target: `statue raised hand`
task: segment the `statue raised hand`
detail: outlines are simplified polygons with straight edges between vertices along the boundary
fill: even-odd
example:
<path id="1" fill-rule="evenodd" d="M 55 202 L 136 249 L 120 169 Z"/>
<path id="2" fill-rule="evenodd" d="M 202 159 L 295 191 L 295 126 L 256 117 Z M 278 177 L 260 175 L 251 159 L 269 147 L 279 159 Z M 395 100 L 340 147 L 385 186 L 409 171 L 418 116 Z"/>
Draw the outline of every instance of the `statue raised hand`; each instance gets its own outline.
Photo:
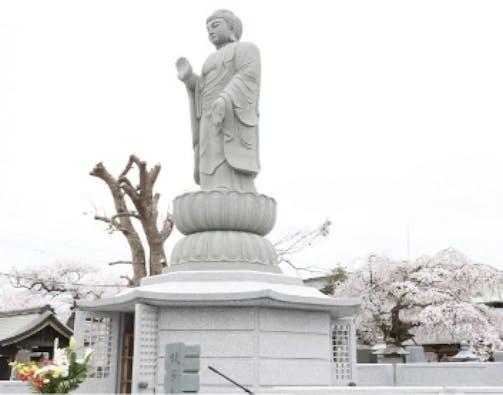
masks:
<path id="1" fill-rule="evenodd" d="M 186 84 L 191 82 L 194 78 L 198 78 L 197 77 L 193 72 L 192 67 L 190 63 L 186 58 L 182 57 L 177 60 L 176 65 L 178 76 L 179 79 Z"/>

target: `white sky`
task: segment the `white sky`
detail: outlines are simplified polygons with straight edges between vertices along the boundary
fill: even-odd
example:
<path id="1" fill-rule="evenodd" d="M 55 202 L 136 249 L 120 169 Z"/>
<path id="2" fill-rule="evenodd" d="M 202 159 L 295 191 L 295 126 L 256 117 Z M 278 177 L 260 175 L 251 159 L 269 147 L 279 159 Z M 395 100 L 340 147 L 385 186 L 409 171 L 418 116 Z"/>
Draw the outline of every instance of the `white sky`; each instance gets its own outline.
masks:
<path id="1" fill-rule="evenodd" d="M 197 71 L 212 49 L 205 32 L 205 18 L 217 8 L 231 8 L 244 22 L 243 40 L 255 42 L 262 52 L 261 129 L 261 151 L 262 171 L 257 180 L 259 191 L 278 199 L 278 221 L 270 240 L 298 229 L 315 227 L 328 217 L 334 222 L 331 237 L 297 257 L 297 264 L 329 267 L 339 262 L 350 266 L 354 258 L 376 250 L 398 258 L 407 258 L 407 229 L 410 235 L 410 258 L 453 246 L 475 260 L 503 268 L 503 162 L 500 139 L 503 128 L 503 2 L 499 1 L 245 1 L 99 1 L 0 1 L 0 270 L 49 262 L 59 258 L 100 264 L 128 257 L 128 248 L 120 235 L 109 236 L 90 214 L 94 205 L 111 213 L 111 199 L 102 181 L 87 175 L 96 162 L 102 161 L 117 175 L 132 152 L 151 163 L 162 163 L 158 186 L 165 207 L 179 193 L 192 189 L 192 159 L 188 107 L 185 90 L 176 77 L 174 62 L 180 56 L 188 57 Z M 179 235 L 173 236 L 166 243 L 168 254 Z"/>

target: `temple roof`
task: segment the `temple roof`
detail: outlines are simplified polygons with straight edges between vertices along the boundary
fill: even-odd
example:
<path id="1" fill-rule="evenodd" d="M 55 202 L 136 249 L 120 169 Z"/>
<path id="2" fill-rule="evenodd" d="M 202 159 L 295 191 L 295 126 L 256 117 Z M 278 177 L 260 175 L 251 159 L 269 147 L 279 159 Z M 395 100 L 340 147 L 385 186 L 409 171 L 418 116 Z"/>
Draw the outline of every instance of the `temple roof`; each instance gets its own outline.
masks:
<path id="1" fill-rule="evenodd" d="M 6 346 L 20 341 L 33 335 L 46 327 L 50 327 L 60 334 L 64 337 L 69 338 L 73 333 L 72 329 L 67 326 L 58 319 L 55 314 L 53 309 L 48 305 L 39 307 L 19 310 L 4 311 L 0 313 L 0 346 Z"/>

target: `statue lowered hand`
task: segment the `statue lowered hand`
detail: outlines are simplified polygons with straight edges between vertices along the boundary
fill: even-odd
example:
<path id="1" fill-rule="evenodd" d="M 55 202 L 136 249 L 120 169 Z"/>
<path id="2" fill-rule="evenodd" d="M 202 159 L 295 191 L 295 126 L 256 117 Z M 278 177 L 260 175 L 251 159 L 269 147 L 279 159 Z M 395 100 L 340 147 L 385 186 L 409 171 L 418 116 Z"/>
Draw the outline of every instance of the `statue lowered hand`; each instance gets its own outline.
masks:
<path id="1" fill-rule="evenodd" d="M 220 126 L 222 124 L 225 114 L 225 102 L 223 98 L 219 97 L 215 101 L 212 106 L 211 115 L 211 119 L 212 123 L 216 126 Z"/>
<path id="2" fill-rule="evenodd" d="M 178 76 L 178 77 L 181 81 L 185 82 L 189 80 L 193 73 L 191 64 L 190 63 L 186 58 L 182 57 L 176 61 L 176 65 Z"/>

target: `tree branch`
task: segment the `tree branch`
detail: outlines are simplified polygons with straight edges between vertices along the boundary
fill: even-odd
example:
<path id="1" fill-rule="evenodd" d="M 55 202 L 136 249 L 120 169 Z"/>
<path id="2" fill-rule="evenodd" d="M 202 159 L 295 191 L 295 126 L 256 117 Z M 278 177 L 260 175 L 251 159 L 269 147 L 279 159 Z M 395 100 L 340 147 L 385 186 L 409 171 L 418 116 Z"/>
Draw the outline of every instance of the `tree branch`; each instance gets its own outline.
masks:
<path id="1" fill-rule="evenodd" d="M 317 274 L 324 273 L 327 271 L 320 269 L 322 268 L 315 269 L 318 267 L 316 266 L 300 267 L 296 267 L 289 259 L 285 258 L 282 257 L 279 261 L 278 259 L 278 264 L 282 263 L 286 263 L 287 264 L 298 273 L 300 272 L 304 272 L 312 274 Z"/>
<path id="2" fill-rule="evenodd" d="M 131 261 L 126 261 L 120 260 L 118 261 L 109 262 L 108 265 L 113 266 L 113 265 L 126 264 L 131 264 L 131 265 L 135 263 Z"/>
<path id="3" fill-rule="evenodd" d="M 279 258 L 297 253 L 310 246 L 319 239 L 325 237 L 329 234 L 329 229 L 331 224 L 331 220 L 327 220 L 316 229 L 306 232 L 298 231 L 290 235 L 283 237 L 273 244 Z M 280 245 L 286 245 L 283 247 Z"/>
<path id="4" fill-rule="evenodd" d="M 126 275 L 123 275 L 119 277 L 122 278 L 123 278 L 127 280 L 128 282 L 128 286 L 132 287 L 136 285 L 134 280 L 130 277 Z"/>
<path id="5" fill-rule="evenodd" d="M 133 156 L 135 155 L 130 155 L 129 159 L 124 169 L 119 176 L 119 179 L 126 176 L 130 169 L 131 169 L 134 162 L 133 161 Z"/>
<path id="6" fill-rule="evenodd" d="M 173 216 L 168 212 L 166 217 L 163 223 L 162 230 L 161 228 L 160 234 L 161 240 L 164 242 L 170 235 L 173 229 Z"/>
<path id="7" fill-rule="evenodd" d="M 129 159 L 128 167 L 129 165 L 128 172 L 131 167 L 129 163 L 133 163 L 137 165 L 139 172 L 139 176 L 140 184 L 138 190 L 143 191 L 147 188 L 147 184 L 146 184 L 148 177 L 148 173 L 146 167 L 146 162 L 139 159 L 136 155 L 132 154 Z M 127 172 L 122 175 L 125 176 Z"/>
<path id="8" fill-rule="evenodd" d="M 160 164 L 156 164 L 152 169 L 149 174 L 149 182 L 152 186 L 155 183 L 159 174 L 161 169 L 161 165 Z"/>
<path id="9" fill-rule="evenodd" d="M 140 194 L 137 189 L 133 185 L 129 179 L 125 176 L 120 176 L 119 179 L 119 187 L 130 197 L 134 204 L 140 200 Z"/>
<path id="10" fill-rule="evenodd" d="M 108 217 L 103 216 L 95 215 L 93 219 L 104 222 L 108 224 L 108 229 L 106 230 L 110 233 L 114 232 L 115 230 L 120 231 L 124 234 L 126 235 L 128 233 L 128 229 L 126 227 L 122 227 L 120 223 L 115 220 L 117 216 L 114 216 L 110 218 Z"/>

